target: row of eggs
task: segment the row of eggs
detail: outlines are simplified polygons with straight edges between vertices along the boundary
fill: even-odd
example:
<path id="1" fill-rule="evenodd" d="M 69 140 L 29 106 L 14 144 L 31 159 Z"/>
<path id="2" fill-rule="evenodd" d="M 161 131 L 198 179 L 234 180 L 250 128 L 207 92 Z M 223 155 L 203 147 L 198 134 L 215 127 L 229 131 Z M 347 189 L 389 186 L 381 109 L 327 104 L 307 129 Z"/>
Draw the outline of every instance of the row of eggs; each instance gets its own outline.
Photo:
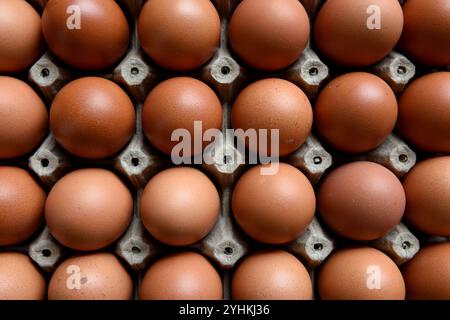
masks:
<path id="1" fill-rule="evenodd" d="M 314 35 L 315 45 L 323 55 L 334 63 L 349 67 L 362 67 L 376 63 L 384 57 L 399 43 L 406 54 L 416 62 L 435 67 L 450 65 L 450 43 L 448 31 L 450 27 L 450 7 L 447 0 L 424 1 L 420 0 L 408 0 L 402 8 L 397 0 L 361 0 L 356 3 L 352 0 L 327 0 L 319 11 L 314 23 Z M 67 64 L 81 70 L 97 70 L 112 67 L 123 57 L 129 45 L 130 31 L 126 16 L 114 0 L 50 0 L 45 7 L 42 17 L 24 0 L 2 0 L 0 10 L 3 14 L 0 25 L 3 35 L 0 41 L 0 72 L 18 72 L 30 67 L 39 57 L 42 52 L 45 40 L 52 52 Z M 164 68 L 179 71 L 193 70 L 205 64 L 214 54 L 219 43 L 221 24 L 218 12 L 210 0 L 153 0 L 147 2 L 142 9 L 137 24 L 141 46 L 151 59 Z M 259 70 L 272 71 L 287 67 L 299 57 L 307 45 L 310 34 L 310 21 L 304 8 L 298 0 L 242 0 L 231 17 L 229 25 L 229 40 L 234 51 L 245 64 Z M 378 22 L 373 26 L 372 19 Z"/>
<path id="2" fill-rule="evenodd" d="M 320 93 L 313 109 L 307 97 L 301 89 L 292 83 L 283 79 L 271 78 L 257 81 L 244 88 L 237 97 L 231 110 L 231 124 L 234 129 L 255 129 L 279 130 L 279 155 L 284 156 L 292 153 L 303 144 L 314 126 L 323 140 L 336 150 L 352 154 L 370 151 L 380 145 L 396 127 L 399 134 L 422 151 L 437 153 L 450 153 L 450 72 L 437 72 L 428 74 L 413 81 L 400 96 L 398 101 L 391 88 L 379 77 L 365 72 L 352 72 L 337 77 L 325 86 Z M 91 159 L 99 159 L 115 155 L 128 143 L 135 131 L 136 112 L 133 103 L 124 90 L 110 80 L 96 77 L 85 77 L 70 82 L 59 91 L 52 103 L 49 117 L 45 104 L 29 85 L 12 77 L 0 76 L 0 159 L 20 157 L 36 149 L 47 133 L 48 123 L 57 141 L 74 156 Z M 145 134 L 153 146 L 170 156 L 174 147 L 179 142 L 172 139 L 173 132 L 178 129 L 186 129 L 191 135 L 195 136 L 195 121 L 201 121 L 202 133 L 210 129 L 222 129 L 222 105 L 214 91 L 200 80 L 187 77 L 176 77 L 162 82 L 150 91 L 142 111 L 142 123 Z M 255 148 L 242 136 L 242 142 L 255 152 L 263 151 L 261 140 Z M 192 142 L 192 150 L 185 150 L 181 156 L 189 157 L 194 155 L 194 147 Z"/>

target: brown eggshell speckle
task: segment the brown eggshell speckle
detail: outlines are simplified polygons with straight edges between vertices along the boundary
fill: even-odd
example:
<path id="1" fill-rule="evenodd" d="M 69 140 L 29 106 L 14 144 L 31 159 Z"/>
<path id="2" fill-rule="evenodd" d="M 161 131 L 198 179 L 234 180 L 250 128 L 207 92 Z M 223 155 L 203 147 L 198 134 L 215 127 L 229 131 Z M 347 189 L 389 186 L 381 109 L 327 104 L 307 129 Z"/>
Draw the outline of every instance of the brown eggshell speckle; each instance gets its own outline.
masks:
<path id="1" fill-rule="evenodd" d="M 171 136 L 174 131 L 178 129 L 186 129 L 190 133 L 191 141 L 191 150 L 181 152 L 181 157 L 188 157 L 199 153 L 203 150 L 194 150 L 194 121 L 201 121 L 202 128 L 201 132 L 202 134 L 208 129 L 220 129 L 222 122 L 222 108 L 218 98 L 212 89 L 202 82 L 193 78 L 183 77 L 178 77 L 167 80 L 161 83 L 152 90 L 146 99 L 143 110 L 143 127 L 145 134 L 151 143 L 157 148 L 166 154 L 171 155 L 172 149 L 180 142 L 176 141 L 171 141 Z M 203 147 L 209 143 L 204 142 Z M 177 152 L 175 156 L 180 156 Z"/>
<path id="2" fill-rule="evenodd" d="M 267 170 L 268 165 L 254 167 L 247 171 L 237 182 L 232 197 L 232 208 L 236 221 L 245 232 L 253 238 L 264 243 L 279 244 L 294 240 L 303 232 L 312 220 L 315 212 L 315 196 L 313 188 L 304 174 L 293 166 L 280 162 L 277 172 L 272 175 L 264 175 L 261 170 L 264 166 Z"/>
<path id="3" fill-rule="evenodd" d="M 271 141 L 272 137 L 271 132 L 272 129 L 279 130 L 279 155 L 282 156 L 293 152 L 302 145 L 310 133 L 312 125 L 312 121 L 313 115 L 311 105 L 307 97 L 300 88 L 288 81 L 274 78 L 257 81 L 246 87 L 239 95 L 236 99 L 233 106 L 231 115 L 233 128 L 246 130 L 251 129 L 259 130 L 262 129 L 267 129 L 267 150 L 262 142 L 258 138 L 258 148 L 254 145 L 249 143 L 248 138 L 245 142 L 252 151 L 265 155 L 273 155 Z"/>
<path id="4" fill-rule="evenodd" d="M 144 51 L 157 63 L 163 67 L 172 70 L 185 71 L 195 69 L 206 63 L 213 55 L 219 42 L 220 34 L 220 21 L 219 16 L 213 4 L 208 0 L 154 0 L 146 2 L 142 10 L 138 22 L 139 38 Z"/>
<path id="5" fill-rule="evenodd" d="M 384 235 L 400 222 L 405 208 L 405 193 L 399 180 L 392 172 L 379 164 L 363 161 L 357 161 L 336 168 L 327 176 L 320 187 L 318 194 L 318 211 L 328 226 L 340 235 L 355 240 L 373 240 Z"/>
<path id="6" fill-rule="evenodd" d="M 16 244 L 27 239 L 37 231 L 44 221 L 44 210 L 46 195 L 44 191 L 28 172 L 21 168 L 2 166 L 0 169 L 0 246 L 11 245 Z"/>
<path id="7" fill-rule="evenodd" d="M 15 252 L 2 252 L 0 255 L 0 300 L 41 300 L 45 299 L 46 291 L 46 282 L 44 278 L 37 268 L 32 262 L 30 258 L 24 254 Z"/>
<path id="8" fill-rule="evenodd" d="M 309 39 L 310 29 L 309 20 L 306 12 L 301 3 L 296 0 L 285 0 L 281 1 L 265 0 L 244 0 L 239 5 L 234 12 L 231 19 L 229 29 L 229 35 L 231 44 L 234 50 L 237 54 L 245 63 L 254 68 L 266 71 L 272 71 L 281 69 L 288 66 L 298 59 L 305 48 Z"/>
<path id="9" fill-rule="evenodd" d="M 48 295 L 48 300 L 126 300 L 132 298 L 133 290 L 133 280 L 117 258 L 113 254 L 100 252 L 90 254 L 74 256 L 64 261 L 56 270 L 53 274 L 49 284 Z"/>
<path id="10" fill-rule="evenodd" d="M 94 77 L 86 77 L 71 82 L 61 89 L 53 101 L 50 112 L 50 125 L 56 139 L 63 147 L 76 156 L 93 159 L 103 158 L 112 156 L 125 146 L 134 132 L 135 126 L 135 111 L 132 102 L 125 92 L 116 84 L 106 79 Z"/>
<path id="11" fill-rule="evenodd" d="M 326 300 L 401 300 L 405 299 L 405 284 L 401 272 L 393 261 L 386 255 L 382 252 L 373 248 L 365 247 L 353 247 L 339 250 L 331 255 L 320 268 L 317 280 L 319 295 L 321 299 Z"/>
<path id="12" fill-rule="evenodd" d="M 421 77 L 413 81 L 405 90 L 402 94 L 399 101 L 399 109 L 398 126 L 400 134 L 419 148 L 425 151 L 450 153 L 450 72 L 436 72 Z"/>
<path id="13" fill-rule="evenodd" d="M 450 235 L 450 155 L 443 157 L 439 157 L 426 160 L 419 163 L 410 171 L 403 181 L 403 185 L 406 195 L 406 204 L 405 219 L 414 227 L 423 232 L 430 234 L 446 236 Z"/>
<path id="14" fill-rule="evenodd" d="M 315 124 L 321 136 L 335 148 L 340 151 L 352 153 L 366 152 L 380 145 L 393 130 L 397 119 L 398 111 L 397 101 L 394 93 L 387 83 L 377 76 L 367 73 L 355 72 L 340 76 L 331 81 L 321 92 L 316 103 L 314 118 Z"/>
<path id="15" fill-rule="evenodd" d="M 30 152 L 37 147 L 44 137 L 47 132 L 48 126 L 48 113 L 44 103 L 36 93 L 29 85 L 22 81 L 11 77 L 0 76 L 0 159 L 12 158 L 22 156 Z"/>
<path id="16" fill-rule="evenodd" d="M 0 5 L 0 72 L 20 72 L 31 66 L 39 57 L 43 50 L 43 37 L 41 29 L 41 18 L 31 5 L 24 0 L 1 0 Z"/>
<path id="17" fill-rule="evenodd" d="M 308 300 L 312 299 L 312 284 L 308 272 L 301 262 L 294 256 L 286 251 L 278 250 L 266 250 L 256 252 L 245 258 L 237 267 L 234 273 L 231 284 L 231 294 L 233 299 L 242 300 Z"/>
<path id="18" fill-rule="evenodd" d="M 48 227 L 52 235 L 65 246 L 78 250 L 96 250 L 109 245 L 119 238 L 128 226 L 132 215 L 133 201 L 131 194 L 127 188 L 117 176 L 105 169 L 81 169 L 69 173 L 57 182 L 49 193 L 45 209 L 45 215 Z"/>
<path id="19" fill-rule="evenodd" d="M 217 300 L 222 299 L 223 295 L 222 281 L 218 273 L 205 257 L 197 253 L 191 252 L 178 252 L 164 257 L 158 260 L 150 267 L 146 273 L 140 288 L 140 299 L 147 300 Z"/>
<path id="20" fill-rule="evenodd" d="M 86 70 L 98 70 L 110 67 L 117 63 L 127 50 L 129 42 L 129 29 L 127 19 L 119 6 L 115 1 L 107 0 L 50 0 L 45 7 L 42 17 L 42 27 L 45 38 L 52 52 L 56 54 L 60 59 L 76 68 Z M 75 24 L 80 21 L 79 27 Z"/>
<path id="21" fill-rule="evenodd" d="M 314 29 L 314 35 L 315 43 L 320 51 L 328 58 L 336 63 L 350 67 L 358 67 L 371 65 L 383 59 L 395 46 L 401 35 L 403 24 L 403 19 L 402 8 L 397 0 L 327 0 L 321 8 L 316 17 Z M 379 26 L 373 25 L 374 20 L 371 18 L 377 15 L 379 9 L 380 22 Z"/>
<path id="22" fill-rule="evenodd" d="M 142 195 L 140 211 L 142 220 L 146 228 L 156 239 L 170 245 L 188 245 L 198 241 L 207 235 L 214 225 L 217 219 L 220 208 L 220 201 L 218 192 L 214 185 L 207 176 L 197 169 L 186 167 L 177 167 L 162 171 L 153 177 L 146 186 Z"/>
<path id="23" fill-rule="evenodd" d="M 403 267 L 402 270 L 406 286 L 406 298 L 410 300 L 450 300 L 450 243 L 441 243 L 431 245 L 421 249 L 418 254 Z"/>
<path id="24" fill-rule="evenodd" d="M 445 66 L 450 64 L 450 2 L 447 0 L 435 0 L 431 1 L 415 0 L 407 0 L 403 6 L 404 22 L 404 26 L 402 36 L 400 40 L 400 45 L 406 53 L 408 57 L 420 63 L 430 66 Z"/>

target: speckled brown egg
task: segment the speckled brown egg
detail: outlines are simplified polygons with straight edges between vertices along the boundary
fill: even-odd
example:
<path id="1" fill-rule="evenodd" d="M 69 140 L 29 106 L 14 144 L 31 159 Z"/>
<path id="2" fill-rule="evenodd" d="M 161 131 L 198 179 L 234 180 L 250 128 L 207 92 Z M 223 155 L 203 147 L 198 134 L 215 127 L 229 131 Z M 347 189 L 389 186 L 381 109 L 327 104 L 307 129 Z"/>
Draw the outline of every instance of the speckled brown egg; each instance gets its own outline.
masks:
<path id="1" fill-rule="evenodd" d="M 412 226 L 425 233 L 436 235 L 450 236 L 450 156 L 445 156 L 428 159 L 417 164 L 407 175 L 403 181 L 406 197 L 406 205 L 405 218 Z"/>
<path id="2" fill-rule="evenodd" d="M 210 0 L 153 0 L 147 2 L 142 9 L 138 22 L 139 39 L 144 50 L 156 63 L 165 68 L 172 70 L 182 71 L 191 70 L 199 67 L 206 63 L 214 54 L 220 38 L 220 21 L 219 16 L 214 6 Z"/>
<path id="3" fill-rule="evenodd" d="M 140 212 L 142 220 L 147 230 L 158 240 L 170 245 L 188 245 L 200 240 L 208 234 L 216 222 L 220 208 L 220 201 L 217 189 L 208 177 L 199 170 L 188 167 L 177 167 L 162 171 L 153 177 L 146 186 L 142 194 L 140 205 Z"/>
<path id="4" fill-rule="evenodd" d="M 231 118 L 233 128 L 246 130 L 251 129 L 258 130 L 265 129 L 267 132 L 267 140 L 262 140 L 259 130 L 256 134 L 258 135 L 257 144 L 251 143 L 246 139 L 245 144 L 253 151 L 263 155 L 275 155 L 276 148 L 272 150 L 272 137 L 271 130 L 279 130 L 279 155 L 283 156 L 293 152 L 303 144 L 311 131 L 313 114 L 310 102 L 307 97 L 299 87 L 288 81 L 280 79 L 273 78 L 271 79 L 266 79 L 255 82 L 245 88 L 238 96 L 233 104 Z"/>
<path id="5" fill-rule="evenodd" d="M 62 88 L 53 101 L 50 112 L 50 125 L 57 141 L 67 150 L 74 155 L 85 158 L 94 159 L 109 157 L 120 151 L 129 141 L 135 129 L 135 110 L 132 102 L 126 93 L 116 84 L 106 79 L 94 77 L 86 77 L 71 82 Z"/>
<path id="6" fill-rule="evenodd" d="M 304 8 L 300 2 L 296 0 L 243 0 L 235 10 L 231 18 L 229 28 L 229 34 L 231 46 L 237 54 L 245 63 L 254 68 L 265 71 L 272 71 L 281 69 L 288 66 L 298 59 L 305 48 L 309 39 L 310 29 L 308 16 Z"/>
<path id="7" fill-rule="evenodd" d="M 39 57 L 43 50 L 43 39 L 41 27 L 41 17 L 27 1 L 23 0 L 2 0 L 0 3 L 0 72 L 20 72 L 30 67 Z"/>
<path id="8" fill-rule="evenodd" d="M 0 166 L 0 246 L 13 245 L 25 240 L 35 233 L 42 224 L 44 220 L 44 209 L 46 197 L 46 193 L 28 172 L 18 167 Z"/>
<path id="9" fill-rule="evenodd" d="M 44 36 L 52 52 L 62 60 L 76 68 L 86 70 L 98 70 L 108 68 L 118 63 L 128 48 L 130 33 L 127 19 L 119 6 L 115 1 L 107 0 L 50 0 L 45 7 L 42 17 L 42 25 Z"/>
<path id="10" fill-rule="evenodd" d="M 339 250 L 331 255 L 324 263 L 319 270 L 317 281 L 319 295 L 321 299 L 326 300 L 405 300 L 405 284 L 401 272 L 393 261 L 384 253 L 376 249 L 368 247 L 352 247 Z"/>
<path id="11" fill-rule="evenodd" d="M 130 192 L 120 179 L 109 170 L 92 168 L 73 171 L 62 178 L 54 185 L 48 196 L 45 208 L 45 214 L 47 225 L 52 235 L 60 242 L 67 247 L 78 250 L 95 250 L 108 246 L 120 237 L 126 229 L 132 217 L 133 205 L 133 200 Z"/>
<path id="12" fill-rule="evenodd" d="M 275 171 L 268 174 L 262 170 L 267 170 L 269 165 L 256 166 L 247 171 L 238 181 L 232 194 L 232 208 L 235 219 L 242 229 L 253 238 L 261 242 L 273 244 L 279 244 L 294 240 L 303 232 L 312 220 L 315 212 L 315 196 L 313 188 L 304 174 L 296 168 L 288 164 L 282 163 L 273 163 Z"/>
<path id="13" fill-rule="evenodd" d="M 201 130 L 198 131 L 202 134 L 209 129 L 220 129 L 222 122 L 222 109 L 220 101 L 212 89 L 202 82 L 193 78 L 185 77 L 177 77 L 165 81 L 156 86 L 149 94 L 146 99 L 143 109 L 142 120 L 143 128 L 146 136 L 153 145 L 167 155 L 171 155 L 173 148 L 182 141 L 171 141 L 171 137 L 175 130 L 180 129 L 185 129 L 190 134 L 191 140 L 191 150 L 182 150 L 178 153 L 174 150 L 175 156 L 188 157 L 198 154 L 202 151 L 200 146 L 200 150 L 196 150 L 194 144 L 195 137 L 194 133 L 195 121 L 201 121 Z M 203 143 L 204 148 L 207 143 Z"/>
<path id="14" fill-rule="evenodd" d="M 331 81 L 321 92 L 317 100 L 314 112 L 315 125 L 320 135 L 337 150 L 352 153 L 366 152 L 380 145 L 393 130 L 397 120 L 398 108 L 396 97 L 390 86 L 380 78 L 372 74 L 360 72 L 355 72 L 342 75 Z"/>
<path id="15" fill-rule="evenodd" d="M 318 211 L 328 226 L 340 235 L 355 240 L 373 240 L 384 235 L 400 222 L 405 208 L 405 193 L 401 183 L 393 173 L 379 164 L 363 161 L 357 161 L 336 168 L 323 180 L 318 193 Z"/>
<path id="16" fill-rule="evenodd" d="M 311 280 L 307 270 L 303 265 L 294 255 L 282 250 L 265 250 L 253 253 L 246 257 L 237 267 L 233 275 L 231 285 L 231 295 L 232 299 L 241 300 L 311 300 L 313 293 Z"/>
<path id="17" fill-rule="evenodd" d="M 314 28 L 314 37 L 315 43 L 320 52 L 335 63 L 350 67 L 359 67 L 371 65 L 383 59 L 394 47 L 401 36 L 403 25 L 403 19 L 402 8 L 397 0 L 328 0 L 323 5 L 317 15 Z"/>
<path id="18" fill-rule="evenodd" d="M 399 99 L 399 107 L 398 128 L 401 135 L 422 150 L 430 152 L 435 152 L 450 153 L 450 72 L 436 72 L 420 77 L 409 84 Z"/>
<path id="19" fill-rule="evenodd" d="M 114 254 L 103 252 L 89 254 L 77 255 L 69 258 L 59 265 L 53 274 L 50 281 L 48 291 L 48 300 L 124 300 L 131 299 L 133 294 L 133 283 L 131 277 Z"/>
<path id="20" fill-rule="evenodd" d="M 12 158 L 22 156 L 37 148 L 47 132 L 48 128 L 48 113 L 45 105 L 41 99 L 31 87 L 23 81 L 10 77 L 0 76 L 0 159 Z"/>
<path id="21" fill-rule="evenodd" d="M 420 250 L 413 259 L 406 263 L 402 270 L 406 286 L 406 298 L 410 300 L 450 300 L 450 243 L 443 243 L 433 244 L 425 247 Z"/>
<path id="22" fill-rule="evenodd" d="M 445 66 L 450 64 L 450 2 L 447 0 L 435 0 L 431 1 L 415 0 L 409 0 L 403 5 L 404 23 L 403 32 L 400 41 L 400 46 L 405 52 L 407 56 L 417 62 L 430 66 L 438 67 L 439 66 Z"/>
<path id="23" fill-rule="evenodd" d="M 32 262 L 30 258 L 24 254 L 16 252 L 0 252 L 0 300 L 44 300 L 45 298 L 47 287 L 45 279 L 36 266 Z"/>
<path id="24" fill-rule="evenodd" d="M 161 258 L 151 265 L 144 277 L 141 286 L 139 295 L 140 299 L 147 300 L 217 300 L 222 299 L 223 295 L 222 281 L 218 273 L 208 260 L 198 253 L 188 251 L 174 253 Z"/>

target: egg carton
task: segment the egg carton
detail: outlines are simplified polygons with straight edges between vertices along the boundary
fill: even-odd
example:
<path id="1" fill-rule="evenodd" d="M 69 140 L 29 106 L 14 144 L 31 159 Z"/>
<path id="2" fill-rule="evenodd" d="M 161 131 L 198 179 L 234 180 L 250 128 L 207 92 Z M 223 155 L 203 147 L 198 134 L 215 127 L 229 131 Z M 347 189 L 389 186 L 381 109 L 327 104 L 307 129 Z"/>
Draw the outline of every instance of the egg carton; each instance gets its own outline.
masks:
<path id="1" fill-rule="evenodd" d="M 99 76 L 113 81 L 122 86 L 131 97 L 136 108 L 136 132 L 127 146 L 116 156 L 101 160 L 85 160 L 72 156 L 59 145 L 51 132 L 42 144 L 32 155 L 7 164 L 26 166 L 37 176 L 48 189 L 65 174 L 80 167 L 104 167 L 116 172 L 125 179 L 134 195 L 134 214 L 128 229 L 118 241 L 106 249 L 120 257 L 139 280 L 151 262 L 162 254 L 176 250 L 195 250 L 208 257 L 222 273 L 224 282 L 224 297 L 229 299 L 229 283 L 234 266 L 248 253 L 262 247 L 242 232 L 234 220 L 230 205 L 234 184 L 250 165 L 243 164 L 244 155 L 232 144 L 222 140 L 220 147 L 207 148 L 206 155 L 213 160 L 213 164 L 195 165 L 213 180 L 219 190 L 221 199 L 221 211 L 215 226 L 204 239 L 190 246 L 179 248 L 169 247 L 157 241 L 145 229 L 139 215 L 139 205 L 142 191 L 148 181 L 159 171 L 172 166 L 170 159 L 150 145 L 143 134 L 141 112 L 146 96 L 152 88 L 165 79 L 177 76 L 190 76 L 205 82 L 216 92 L 223 106 L 223 129 L 231 128 L 230 112 L 235 97 L 248 84 L 259 79 L 271 77 L 283 78 L 296 84 L 304 91 L 313 103 L 318 93 L 325 84 L 342 71 L 324 63 L 309 44 L 299 59 L 287 69 L 277 72 L 262 73 L 247 68 L 234 54 L 229 46 L 227 33 L 229 18 L 240 0 L 213 0 L 221 18 L 221 42 L 214 57 L 201 69 L 191 72 L 174 73 L 163 70 L 150 61 L 140 47 L 137 31 L 137 17 L 146 0 L 118 0 L 129 20 L 132 37 L 128 52 L 116 67 L 104 72 L 84 73 L 72 69 L 60 61 L 50 52 L 46 52 L 28 71 L 28 80 L 42 95 L 49 105 L 60 89 L 71 80 L 85 76 Z M 364 160 L 378 163 L 389 169 L 400 179 L 416 164 L 417 155 L 404 141 L 394 134 L 390 135 L 384 143 L 374 150 L 364 154 L 353 156 L 341 154 L 322 144 L 313 132 L 295 153 L 279 159 L 296 167 L 303 172 L 315 187 L 322 176 L 334 166 L 353 161 Z M 303 234 L 288 244 L 273 247 L 282 248 L 294 254 L 307 266 L 313 279 L 316 268 L 338 247 L 345 245 L 349 242 L 337 236 L 316 216 Z M 420 242 L 450 241 L 449 238 L 437 237 L 431 238 L 409 230 L 405 224 L 400 223 L 382 238 L 372 241 L 359 243 L 380 249 L 387 254 L 400 266 L 418 253 Z M 76 252 L 57 243 L 45 226 L 31 241 L 14 247 L 0 247 L 1 251 L 16 250 L 25 252 L 44 270 L 50 274 L 64 258 Z M 398 95 L 416 74 L 416 66 L 400 53 L 393 51 L 382 61 L 366 70 L 383 78 Z M 323 0 L 301 0 L 312 20 Z M 28 0 L 42 10 L 48 0 Z M 138 291 L 140 281 L 135 284 Z"/>

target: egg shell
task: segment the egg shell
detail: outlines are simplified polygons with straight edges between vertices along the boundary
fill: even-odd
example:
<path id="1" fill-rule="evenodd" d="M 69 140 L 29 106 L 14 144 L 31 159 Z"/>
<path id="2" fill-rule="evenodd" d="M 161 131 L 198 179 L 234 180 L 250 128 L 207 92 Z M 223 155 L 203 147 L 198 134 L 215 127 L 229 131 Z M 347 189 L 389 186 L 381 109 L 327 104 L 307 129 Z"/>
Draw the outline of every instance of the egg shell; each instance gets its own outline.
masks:
<path id="1" fill-rule="evenodd" d="M 146 2 L 140 14 L 138 22 L 139 39 L 144 50 L 156 63 L 163 67 L 171 70 L 186 71 L 195 69 L 206 63 L 214 54 L 220 38 L 220 18 L 213 4 L 208 0 L 154 0 Z"/>
<path id="2" fill-rule="evenodd" d="M 151 265 L 144 277 L 141 285 L 139 297 L 143 300 L 217 300 L 222 299 L 223 295 L 222 281 L 218 273 L 208 260 L 198 253 L 187 251 L 174 253 L 161 258 Z"/>
<path id="3" fill-rule="evenodd" d="M 212 89 L 202 82 L 193 78 L 185 77 L 177 77 L 162 82 L 153 89 L 146 98 L 142 113 L 142 123 L 145 135 L 154 146 L 167 155 L 171 155 L 172 149 L 180 142 L 171 140 L 172 133 L 178 129 L 187 129 L 191 138 L 191 149 L 181 153 L 181 157 L 189 157 L 196 154 L 194 147 L 194 121 L 201 121 L 202 129 L 202 138 L 204 132 L 209 129 L 220 129 L 222 124 L 222 109 L 221 104 L 217 96 Z M 210 142 L 204 142 L 202 147 L 204 147 Z"/>
<path id="4" fill-rule="evenodd" d="M 252 129 L 258 130 L 263 129 L 267 129 L 267 148 L 258 135 L 258 145 L 255 146 L 249 143 L 248 138 L 245 142 L 252 151 L 264 155 L 273 155 L 271 140 L 272 138 L 271 129 L 279 130 L 279 155 L 283 156 L 291 153 L 298 149 L 305 141 L 311 131 L 313 114 L 310 102 L 302 90 L 291 82 L 281 79 L 272 78 L 257 81 L 251 84 L 242 90 L 233 104 L 231 116 L 232 125 L 234 129 L 242 129 L 245 131 Z M 256 133 L 260 136 L 260 130 Z"/>
<path id="5" fill-rule="evenodd" d="M 408 223 L 417 229 L 425 233 L 436 235 L 450 236 L 450 156 L 444 156 L 429 159 L 419 162 L 406 176 L 403 181 L 406 197 L 406 204 L 405 217 Z"/>
<path id="6" fill-rule="evenodd" d="M 343 165 L 333 170 L 322 183 L 318 192 L 318 210 L 327 225 L 339 235 L 355 240 L 372 240 L 382 237 L 400 222 L 404 212 L 406 199 L 402 184 L 392 172 L 378 164 L 365 161 L 358 161 Z"/>
<path id="7" fill-rule="evenodd" d="M 161 171 L 153 177 L 146 186 L 142 194 L 140 206 L 140 212 L 142 220 L 146 228 L 154 237 L 160 241 L 170 245 L 188 245 L 200 240 L 208 234 L 215 224 L 220 210 L 220 199 L 216 188 L 209 178 L 199 170 L 187 167 L 177 167 Z"/>
<path id="8" fill-rule="evenodd" d="M 324 264 L 320 267 L 317 280 L 318 291 L 321 299 L 326 300 L 405 300 L 405 284 L 401 273 L 396 265 L 387 255 L 380 251 L 369 247 L 352 247 L 338 250 L 328 257 Z"/>
<path id="9" fill-rule="evenodd" d="M 315 125 L 320 135 L 337 150 L 350 153 L 359 153 L 366 152 L 379 146 L 395 128 L 398 112 L 397 100 L 394 93 L 387 83 L 377 76 L 362 72 L 354 72 L 342 75 L 332 80 L 319 94 L 314 111 L 314 117 Z"/>
<path id="10" fill-rule="evenodd" d="M 32 262 L 30 258 L 24 254 L 15 252 L 0 252 L 0 300 L 41 300 L 45 299 L 47 285 L 43 276 Z"/>
<path id="11" fill-rule="evenodd" d="M 404 51 L 408 57 L 419 63 L 433 67 L 445 66 L 450 64 L 450 2 L 446 0 L 422 1 L 424 0 L 407 0 L 403 6 L 404 24 L 403 32 L 400 41 L 400 46 Z"/>
<path id="12" fill-rule="evenodd" d="M 42 141 L 48 130 L 48 112 L 44 103 L 34 90 L 27 84 L 20 80 L 10 77 L 0 76 L 0 159 L 5 159 L 19 157 L 24 155 L 35 149 Z"/>
<path id="13" fill-rule="evenodd" d="M 405 265 L 402 270 L 406 285 L 406 298 L 409 300 L 450 300 L 450 243 L 443 243 L 433 244 L 423 248 L 416 254 L 416 256 Z"/>
<path id="14" fill-rule="evenodd" d="M 132 102 L 126 93 L 116 84 L 112 81 L 96 77 L 86 77 L 72 81 L 60 90 L 53 101 L 50 112 L 50 125 L 56 139 L 66 150 L 79 157 L 94 159 L 109 157 L 120 151 L 129 141 L 135 130 L 135 110 Z"/>
<path id="15" fill-rule="evenodd" d="M 52 52 L 62 60 L 76 68 L 89 71 L 104 69 L 112 66 L 117 63 L 125 53 L 129 45 L 130 32 L 127 20 L 119 5 L 115 1 L 107 0 L 49 0 L 45 7 L 42 17 L 42 26 L 44 37 Z"/>
<path id="16" fill-rule="evenodd" d="M 133 201 L 130 191 L 117 176 L 108 170 L 102 169 L 89 168 L 74 171 L 61 178 L 52 188 L 48 196 L 45 208 L 46 222 L 51 234 L 62 244 L 72 249 L 85 251 L 99 249 L 110 245 L 122 235 L 128 226 L 132 216 L 133 206 Z"/>
<path id="17" fill-rule="evenodd" d="M 232 278 L 231 287 L 231 291 L 232 299 L 239 300 L 311 300 L 313 293 L 311 280 L 307 270 L 297 258 L 288 252 L 281 250 L 274 249 L 272 250 L 263 250 L 252 253 L 241 262 L 236 268 Z"/>
<path id="18" fill-rule="evenodd" d="M 274 71 L 287 67 L 299 58 L 306 46 L 309 38 L 310 28 L 308 16 L 304 8 L 300 2 L 296 0 L 243 0 L 235 10 L 231 18 L 229 28 L 229 35 L 231 46 L 237 54 L 245 63 L 254 68 L 265 71 Z"/>
<path id="19" fill-rule="evenodd" d="M 133 292 L 133 282 L 131 277 L 116 257 L 112 254 L 103 252 L 72 256 L 59 265 L 53 274 L 50 281 L 48 291 L 48 300 L 127 300 L 132 298 Z"/>
<path id="20" fill-rule="evenodd" d="M 313 188 L 306 176 L 296 168 L 288 164 L 279 162 L 277 172 L 272 175 L 266 175 L 261 172 L 262 167 L 268 169 L 268 165 L 255 166 L 243 174 L 236 184 L 232 197 L 232 210 L 235 218 L 240 227 L 250 236 L 258 241 L 271 244 L 281 244 L 294 240 L 303 232 L 313 219 L 315 210 L 315 196 Z"/>
<path id="21" fill-rule="evenodd" d="M 46 198 L 46 193 L 41 187 L 27 171 L 18 167 L 0 166 L 0 246 L 13 245 L 23 241 L 27 239 L 35 233 L 44 221 L 44 209 Z"/>
<path id="22" fill-rule="evenodd" d="M 2 0 L 0 3 L 0 72 L 20 72 L 30 67 L 39 57 L 43 53 L 44 41 L 41 28 L 41 18 L 31 5 L 24 0 Z"/>
<path id="23" fill-rule="evenodd" d="M 314 37 L 315 43 L 320 52 L 335 63 L 349 67 L 359 67 L 371 65 L 383 59 L 394 47 L 400 38 L 403 27 L 403 19 L 402 8 L 397 0 L 327 0 L 316 15 L 314 30 Z M 379 16 L 379 25 L 376 23 Z"/>
<path id="24" fill-rule="evenodd" d="M 400 134 L 409 141 L 420 149 L 424 151 L 439 153 L 450 153 L 450 72 L 434 72 L 421 77 L 415 80 L 406 87 L 399 100 L 399 106 L 398 129 Z"/>

